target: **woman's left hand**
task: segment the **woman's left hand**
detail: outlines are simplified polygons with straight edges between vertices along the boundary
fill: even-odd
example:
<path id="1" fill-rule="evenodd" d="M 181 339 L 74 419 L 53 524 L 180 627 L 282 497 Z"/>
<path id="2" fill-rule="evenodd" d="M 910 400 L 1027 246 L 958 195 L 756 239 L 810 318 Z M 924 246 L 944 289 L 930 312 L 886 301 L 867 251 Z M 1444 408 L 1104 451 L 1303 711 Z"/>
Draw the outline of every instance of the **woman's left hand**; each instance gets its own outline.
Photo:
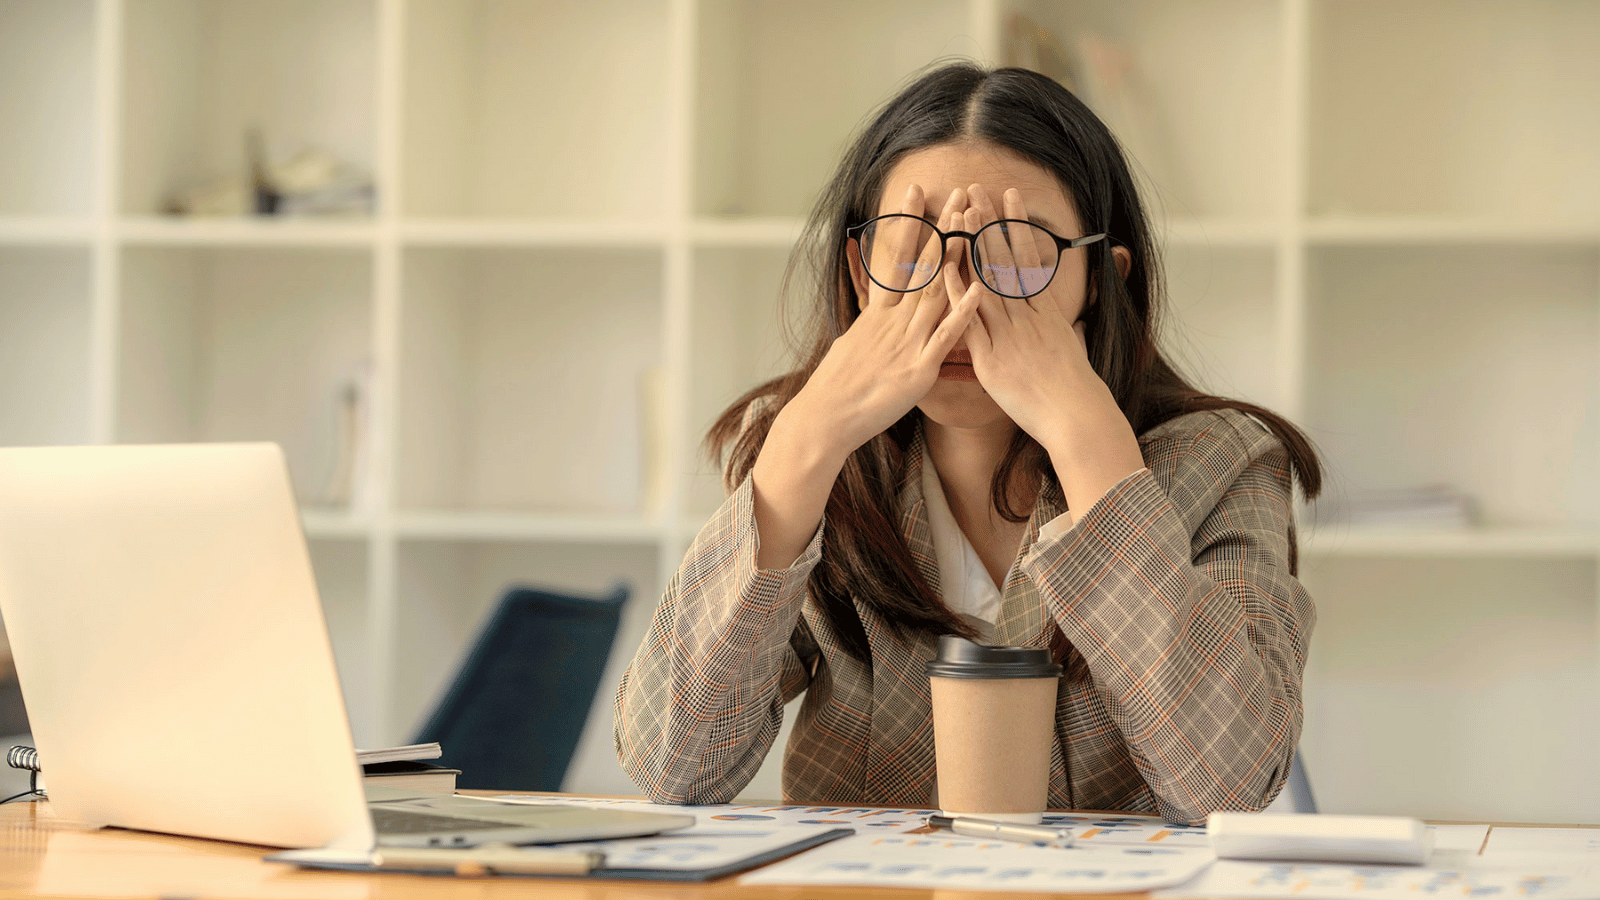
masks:
<path id="1" fill-rule="evenodd" d="M 1026 299 L 1012 299 L 993 293 L 975 275 L 967 286 L 949 269 L 946 273 L 948 296 L 959 297 L 966 291 L 979 291 L 978 314 L 967 328 L 965 338 L 979 383 L 1008 416 L 1048 451 L 1071 509 L 1079 515 L 1116 483 L 1145 466 L 1135 434 L 1109 389 L 1090 364 L 1082 313 L 1088 305 L 1088 274 L 1078 251 L 1070 250 L 1060 258 L 1056 275 L 1046 290 Z M 1024 273 L 1039 266 L 1038 250 L 1024 242 L 1008 244 L 1002 235 L 986 236 L 980 251 L 991 271 L 998 271 L 1004 288 L 1006 273 Z M 1000 217 L 982 185 L 969 188 L 970 205 L 965 212 L 965 229 L 973 233 Z M 1028 219 L 1019 191 L 1009 189 L 1004 196 L 1004 219 Z"/>

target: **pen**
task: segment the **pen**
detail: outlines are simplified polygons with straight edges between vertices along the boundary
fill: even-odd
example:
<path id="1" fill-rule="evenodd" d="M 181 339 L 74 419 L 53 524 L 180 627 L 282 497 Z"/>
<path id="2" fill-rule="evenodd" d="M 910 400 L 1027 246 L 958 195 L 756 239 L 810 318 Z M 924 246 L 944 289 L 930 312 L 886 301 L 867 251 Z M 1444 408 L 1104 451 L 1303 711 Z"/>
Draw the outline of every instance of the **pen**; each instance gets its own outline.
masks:
<path id="1" fill-rule="evenodd" d="M 1031 844 L 1038 844 L 1059 847 L 1073 847 L 1074 841 L 1070 828 L 1053 826 L 1004 822 L 964 816 L 951 817 L 932 815 L 926 820 L 930 826 L 946 828 L 958 834 L 974 837 L 997 838 Z"/>
<path id="2" fill-rule="evenodd" d="M 505 874 L 586 875 L 604 863 L 604 854 L 597 852 L 566 851 L 547 849 L 526 849 L 501 843 L 492 843 L 473 848 L 445 849 L 388 847 L 375 850 L 371 858 L 374 868 L 419 871 L 448 872 L 464 877 Z"/>

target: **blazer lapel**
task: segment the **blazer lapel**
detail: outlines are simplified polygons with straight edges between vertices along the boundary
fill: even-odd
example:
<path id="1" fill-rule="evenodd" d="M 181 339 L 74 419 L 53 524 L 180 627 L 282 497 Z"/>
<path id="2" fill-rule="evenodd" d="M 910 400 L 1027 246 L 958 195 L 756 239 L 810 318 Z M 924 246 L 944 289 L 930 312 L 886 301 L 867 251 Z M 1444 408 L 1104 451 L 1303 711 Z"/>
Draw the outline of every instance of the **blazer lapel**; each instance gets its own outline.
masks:
<path id="1" fill-rule="evenodd" d="M 1055 625 L 1045 617 L 1040 596 L 1033 582 L 1022 574 L 1020 567 L 1013 565 L 1002 589 L 1002 600 L 993 640 L 996 645 L 1050 647 Z M 1041 526 L 1065 512 L 1065 502 L 1058 486 L 1050 480 L 1036 503 L 1018 553 L 1017 559 L 1024 558 L 1036 543 Z"/>
<path id="2" fill-rule="evenodd" d="M 871 647 L 873 660 L 871 734 L 865 775 L 871 790 L 894 804 L 921 805 L 931 802 L 934 783 L 934 752 L 931 713 L 931 690 L 923 667 L 934 655 L 937 642 L 923 634 L 897 634 L 876 612 L 858 602 L 857 607 Z M 938 565 L 921 486 L 925 447 L 920 424 L 907 454 L 898 491 L 901 530 L 922 577 L 936 593 L 939 589 Z"/>
<path id="3" fill-rule="evenodd" d="M 922 426 L 919 421 L 906 458 L 897 492 L 901 513 L 900 527 L 919 572 L 936 596 L 942 596 L 939 575 L 937 554 L 932 536 L 922 485 L 923 467 L 927 458 Z"/>
<path id="4" fill-rule="evenodd" d="M 1059 632 L 1053 621 L 1045 617 L 1039 592 L 1033 582 L 1021 574 L 1020 567 L 1013 566 L 1003 590 L 1001 606 L 993 643 L 1010 646 L 1049 647 L 1055 659 L 1064 663 L 1070 671 L 1073 652 L 1055 639 Z M 1049 802 L 1053 807 L 1074 808 L 1076 793 L 1070 779 L 1069 743 L 1061 738 L 1058 724 L 1057 737 L 1051 741 L 1050 788 Z M 1018 553 L 1018 560 L 1027 556 L 1037 541 L 1041 526 L 1066 511 L 1065 499 L 1054 481 L 1050 479 L 1035 506 Z M 1058 685 L 1057 717 L 1061 716 L 1062 706 Z"/>

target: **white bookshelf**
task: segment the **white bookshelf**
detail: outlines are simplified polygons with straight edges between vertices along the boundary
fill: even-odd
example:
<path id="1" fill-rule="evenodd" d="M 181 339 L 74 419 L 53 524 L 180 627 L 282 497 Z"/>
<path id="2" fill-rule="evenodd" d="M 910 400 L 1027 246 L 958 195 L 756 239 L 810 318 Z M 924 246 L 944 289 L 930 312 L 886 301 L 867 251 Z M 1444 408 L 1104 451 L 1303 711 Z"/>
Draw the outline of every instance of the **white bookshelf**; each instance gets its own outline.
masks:
<path id="1" fill-rule="evenodd" d="M 1588 763 L 1600 729 L 1600 166 L 1600 5 L 1553 1 L 1133 0 L 879 2 L 474 0 L 7 0 L 0 4 L 0 81 L 31 84 L 0 103 L 0 444 L 271 439 L 287 449 L 360 744 L 406 740 L 501 585 L 517 578 L 598 591 L 620 577 L 636 588 L 608 679 L 636 646 L 665 581 L 721 490 L 697 451 L 707 424 L 730 399 L 784 366 L 775 294 L 803 217 L 851 132 L 914 71 L 942 56 L 1000 60 L 1014 14 L 1023 14 L 1070 46 L 1092 33 L 1131 60 L 1151 126 L 1130 134 L 1164 242 L 1178 354 L 1207 387 L 1271 405 L 1302 422 L 1327 456 L 1331 501 L 1370 490 L 1446 481 L 1478 500 L 1481 527 L 1398 531 L 1334 524 L 1305 535 L 1303 573 L 1319 604 L 1303 745 L 1324 809 L 1466 818 L 1600 821 L 1600 777 Z M 278 147 L 314 144 L 375 173 L 379 206 L 370 218 L 182 219 L 163 214 L 174 193 L 242 167 L 244 130 L 255 125 Z M 631 789 L 610 755 L 609 688 L 599 698 L 568 787 L 599 792 Z M 358 473 L 346 491 L 333 490 L 341 393 L 354 386 L 364 397 Z M 749 795 L 777 795 L 777 751 Z M 1529 746 L 1557 765 L 1528 766 Z"/>

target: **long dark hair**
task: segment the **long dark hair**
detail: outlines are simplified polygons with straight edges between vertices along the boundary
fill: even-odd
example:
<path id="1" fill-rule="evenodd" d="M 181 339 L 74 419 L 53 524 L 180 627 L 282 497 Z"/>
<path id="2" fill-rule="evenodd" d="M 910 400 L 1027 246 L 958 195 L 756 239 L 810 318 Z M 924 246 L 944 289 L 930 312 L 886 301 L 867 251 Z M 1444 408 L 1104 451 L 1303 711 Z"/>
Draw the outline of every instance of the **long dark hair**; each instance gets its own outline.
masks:
<path id="1" fill-rule="evenodd" d="M 884 106 L 854 141 L 810 216 L 785 275 L 784 296 L 807 295 L 815 300 L 798 368 L 742 395 L 715 421 L 706 438 L 707 453 L 717 460 L 726 452 L 725 478 L 734 485 L 749 474 L 777 412 L 801 390 L 834 341 L 860 314 L 844 250 L 845 228 L 875 215 L 888 172 L 909 152 L 963 140 L 982 140 L 1010 149 L 1055 175 L 1068 193 L 1087 232 L 1105 232 L 1132 254 L 1127 277 L 1120 276 L 1107 241 L 1086 246 L 1088 273 L 1096 300 L 1084 313 L 1090 361 L 1138 435 L 1184 413 L 1231 408 L 1251 413 L 1268 426 L 1285 447 L 1303 495 L 1309 500 L 1321 490 L 1321 469 L 1311 444 L 1300 431 L 1278 415 L 1250 403 L 1205 394 L 1189 384 L 1159 351 L 1156 340 L 1159 314 L 1165 299 L 1156 247 L 1130 172 L 1115 138 L 1086 105 L 1055 81 L 1024 68 L 989 69 L 958 62 L 927 72 Z M 811 595 L 851 654 L 864 661 L 871 652 L 852 599 L 874 608 L 899 630 L 972 634 L 971 629 L 944 605 L 923 576 L 898 528 L 902 463 L 921 413 L 915 409 L 850 455 L 828 498 L 822 560 L 810 576 Z M 1023 522 L 1031 510 L 1017 510 L 1013 488 L 1019 476 L 1043 490 L 1055 481 L 1047 456 L 1037 442 L 1019 428 L 991 481 L 994 508 L 1009 521 Z"/>

